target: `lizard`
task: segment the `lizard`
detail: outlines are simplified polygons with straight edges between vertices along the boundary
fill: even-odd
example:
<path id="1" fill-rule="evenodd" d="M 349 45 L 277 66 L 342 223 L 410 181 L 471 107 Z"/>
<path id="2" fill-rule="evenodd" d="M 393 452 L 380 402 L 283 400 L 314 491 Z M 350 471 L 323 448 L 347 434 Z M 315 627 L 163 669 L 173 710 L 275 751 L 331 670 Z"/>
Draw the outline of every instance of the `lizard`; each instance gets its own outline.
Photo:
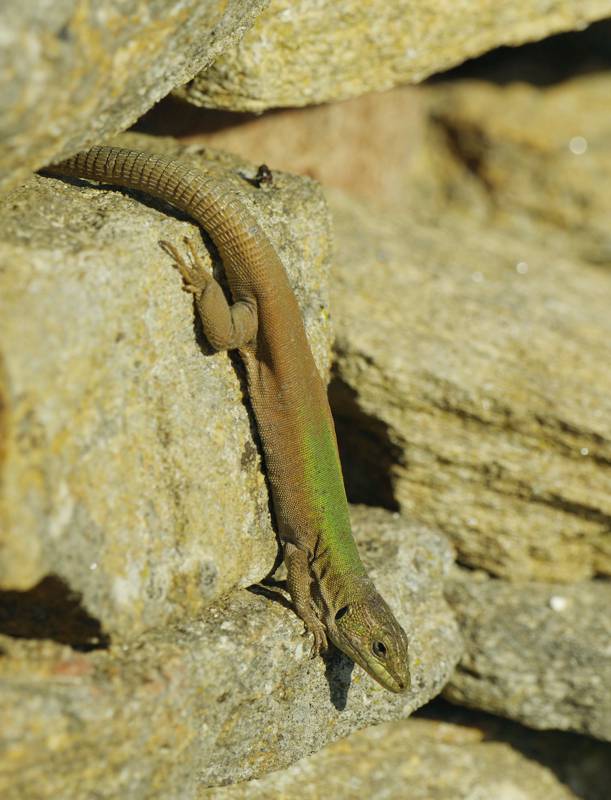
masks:
<path id="1" fill-rule="evenodd" d="M 237 350 L 246 369 L 249 398 L 260 436 L 276 522 L 287 571 L 287 586 L 295 611 L 313 637 L 312 656 L 326 651 L 329 640 L 388 690 L 402 693 L 410 688 L 407 635 L 363 567 L 353 536 L 333 421 L 326 390 L 310 350 L 301 313 L 278 253 L 236 190 L 214 169 L 205 171 L 169 157 L 115 147 L 95 146 L 47 168 L 45 174 L 76 177 L 127 187 L 160 198 L 186 213 L 208 233 L 220 256 L 233 300 L 230 304 L 218 282 L 208 270 L 192 239 L 185 238 L 186 252 L 167 241 L 159 242 L 180 272 L 185 290 L 192 293 L 206 338 L 214 351 Z"/>

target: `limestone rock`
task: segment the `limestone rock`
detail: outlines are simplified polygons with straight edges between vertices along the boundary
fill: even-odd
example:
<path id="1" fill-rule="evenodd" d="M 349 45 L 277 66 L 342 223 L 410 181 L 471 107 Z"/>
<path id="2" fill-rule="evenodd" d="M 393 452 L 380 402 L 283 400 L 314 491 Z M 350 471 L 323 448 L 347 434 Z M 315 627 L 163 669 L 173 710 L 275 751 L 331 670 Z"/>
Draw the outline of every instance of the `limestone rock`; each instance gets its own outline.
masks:
<path id="1" fill-rule="evenodd" d="M 335 797 L 345 800 L 397 800 L 408 797 L 412 800 L 473 800 L 477 798 L 493 798 L 501 800 L 578 800 L 584 796 L 572 791 L 549 769 L 533 761 L 504 742 L 484 740 L 481 731 L 461 725 L 412 718 L 406 722 L 390 723 L 359 732 L 290 767 L 257 780 L 222 788 L 208 789 L 201 794 L 202 800 L 257 800 L 265 798 L 316 800 L 322 796 Z"/>
<path id="2" fill-rule="evenodd" d="M 581 800 L 607 800 L 608 790 L 611 780 L 611 744 L 594 739 L 589 736 L 561 731 L 544 731 L 532 729 L 498 716 L 454 705 L 438 698 L 419 710 L 414 717 L 466 728 L 473 735 L 476 731 L 485 743 L 502 743 L 529 760 L 543 766 L 550 771 Z"/>
<path id="3" fill-rule="evenodd" d="M 502 87 L 479 80 L 464 80 L 428 87 L 424 101 L 425 118 L 422 153 L 412 174 L 398 166 L 394 174 L 398 192 L 402 190 L 426 198 L 419 207 L 435 218 L 450 211 L 481 220 L 482 224 L 510 229 L 525 240 L 535 235 L 544 240 L 549 251 L 601 266 L 611 266 L 611 233 L 608 226 L 611 213 L 611 123 L 605 106 L 611 87 L 609 71 L 581 75 L 553 86 L 543 87 L 516 82 Z M 607 49 L 611 43 L 611 27 L 606 34 Z M 403 107 L 409 104 L 410 98 L 404 99 Z"/>
<path id="4" fill-rule="evenodd" d="M 584 32 L 556 37 L 516 49 L 507 48 L 470 63 L 449 76 L 421 86 L 406 86 L 333 104 L 281 110 L 259 116 L 200 110 L 167 97 L 139 124 L 158 134 L 172 135 L 233 152 L 249 160 L 262 160 L 277 169 L 309 175 L 329 187 L 337 188 L 386 212 L 408 207 L 411 214 L 436 223 L 450 214 L 493 227 L 509 228 L 517 236 L 545 239 L 547 249 L 603 266 L 611 262 L 609 234 L 611 135 L 606 99 L 611 91 L 611 21 L 594 24 Z M 383 124 L 371 125 L 371 120 L 383 120 Z"/>
<path id="5" fill-rule="evenodd" d="M 446 531 L 457 547 L 459 560 L 497 575 L 524 580 L 577 580 L 597 573 L 611 575 L 611 502 L 609 465 L 611 458 L 611 319 L 609 312 L 610 282 L 605 271 L 554 253 L 553 257 L 536 229 L 518 239 L 509 231 L 449 213 L 435 222 L 419 221 L 416 214 L 391 215 L 335 194 L 331 204 L 335 219 L 337 252 L 331 304 L 337 329 L 335 378 L 331 393 L 350 496 L 356 501 L 401 508 L 407 515 Z"/>
<path id="6" fill-rule="evenodd" d="M 428 122 L 431 86 L 407 86 L 384 92 L 372 93 L 342 102 L 302 108 L 281 109 L 260 115 L 199 109 L 170 96 L 159 103 L 138 122 L 138 129 L 156 135 L 172 136 L 189 143 L 198 143 L 228 151 L 252 161 L 262 161 L 273 168 L 310 176 L 327 187 L 334 187 L 389 208 L 402 206 L 411 194 L 417 166 L 418 177 L 425 172 L 422 156 L 424 137 L 431 134 Z M 372 126 L 371 119 L 385 120 L 382 125 Z"/>
<path id="7" fill-rule="evenodd" d="M 463 562 L 515 579 L 571 580 L 611 572 L 610 380 L 609 264 L 609 122 L 604 99 L 611 90 L 608 72 L 588 73 L 581 63 L 582 75 L 554 86 L 488 85 L 481 80 L 454 80 L 421 87 L 408 87 L 335 105 L 276 113 L 193 137 L 308 174 L 359 199 L 358 204 L 334 194 L 337 255 L 333 279 L 338 286 L 330 309 L 339 328 L 337 376 L 332 393 L 352 499 L 405 510 L 451 534 Z M 609 28 L 600 27 L 598 51 L 590 31 L 583 49 L 594 54 L 609 50 Z M 522 75 L 519 51 L 506 56 L 504 75 Z M 531 47 L 531 60 L 541 59 L 542 44 Z M 384 119 L 384 125 L 372 126 L 370 119 Z"/>
<path id="8" fill-rule="evenodd" d="M 157 242 L 166 238 L 180 244 L 184 235 L 199 237 L 198 228 L 181 214 L 152 199 L 113 188 L 37 176 L 1 201 L 0 288 L 0 424 L 3 434 L 0 456 L 0 588 L 36 594 L 11 595 L 10 603 L 30 603 L 43 596 L 54 604 L 70 603 L 70 592 L 81 593 L 84 610 L 109 634 L 124 636 L 197 612 L 222 594 L 260 579 L 272 569 L 277 547 L 269 516 L 269 501 L 239 364 L 225 353 L 211 354 L 195 321 L 192 297 L 181 290 L 181 280 Z M 256 168 L 225 155 L 127 134 L 118 143 L 172 154 L 204 166 L 208 160 L 221 165 L 278 247 L 303 310 L 318 365 L 325 371 L 330 353 L 326 285 L 329 256 L 328 212 L 320 190 L 313 182 L 277 173 L 272 187 L 256 189 L 241 176 L 253 175 Z"/>
<path id="9" fill-rule="evenodd" d="M 513 585 L 463 571 L 448 585 L 448 598 L 457 614 L 466 643 L 466 651 L 446 691 L 447 698 L 455 702 L 509 717 L 535 728 L 573 730 L 611 741 L 611 618 L 608 612 L 611 605 L 611 583 L 603 581 L 587 581 L 571 585 L 525 583 Z"/>
<path id="10" fill-rule="evenodd" d="M 2 34 L 0 62 L 0 188 L 7 190 L 27 178 L 30 172 L 50 162 L 72 154 L 128 127 L 158 100 L 205 68 L 225 49 L 239 41 L 267 0 L 154 0 L 95 0 L 57 0 L 41 3 L 4 0 L 0 6 L 0 30 Z"/>
<path id="11" fill-rule="evenodd" d="M 409 633 L 412 688 L 406 695 L 392 695 L 373 682 L 363 671 L 336 652 L 323 659 L 310 659 L 310 638 L 303 638 L 303 626 L 274 590 L 242 591 L 210 608 L 202 619 L 149 632 L 136 641 L 82 654 L 53 642 L 35 642 L 0 636 L 0 749 L 0 795 L 6 800 L 107 797 L 195 799 L 199 787 L 246 779 L 280 768 L 365 725 L 405 717 L 438 693 L 449 677 L 463 649 L 457 627 L 442 593 L 442 582 L 451 565 L 452 553 L 445 538 L 387 512 L 356 507 L 352 513 L 356 538 L 369 571 Z"/>
<path id="12" fill-rule="evenodd" d="M 388 89 L 401 83 L 416 82 L 502 44 L 514 45 L 548 36 L 555 32 L 579 28 L 611 14 L 611 2 L 607 0 L 529 0 L 500 4 L 495 0 L 406 0 L 341 3 L 300 0 L 272 0 L 237 47 L 228 50 L 207 70 L 178 91 L 179 95 L 191 102 L 203 106 L 257 112 L 277 106 L 301 106 L 343 99 L 375 90 Z"/>

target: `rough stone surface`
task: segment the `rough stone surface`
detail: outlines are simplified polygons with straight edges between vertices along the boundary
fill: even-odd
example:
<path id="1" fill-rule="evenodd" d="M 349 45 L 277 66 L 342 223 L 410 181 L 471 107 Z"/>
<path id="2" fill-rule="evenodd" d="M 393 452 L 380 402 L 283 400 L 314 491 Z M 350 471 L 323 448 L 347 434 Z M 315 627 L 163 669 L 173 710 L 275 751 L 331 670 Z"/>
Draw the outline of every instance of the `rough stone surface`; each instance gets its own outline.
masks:
<path id="1" fill-rule="evenodd" d="M 227 47 L 239 41 L 267 0 L 95 0 L 50 0 L 31 2 L 4 0 L 0 6 L 0 187 L 8 189 L 26 179 L 31 171 L 73 153 L 126 128 L 159 99 L 206 67 Z"/>
<path id="2" fill-rule="evenodd" d="M 410 630 L 415 691 L 404 699 L 388 695 L 340 656 L 310 662 L 298 619 L 266 594 L 236 592 L 196 617 L 217 595 L 265 574 L 276 551 L 266 511 L 267 499 L 235 371 L 193 346 L 193 309 L 155 241 L 194 230 L 182 217 L 127 193 L 85 189 L 82 202 L 67 205 L 68 185 L 40 179 L 30 204 L 17 191 L 6 206 L 5 258 L 0 264 L 0 331 L 8 330 L 5 310 L 18 297 L 21 319 L 11 316 L 12 347 L 0 357 L 0 482 L 6 495 L 6 464 L 19 467 L 27 490 L 9 510 L 24 520 L 33 501 L 37 535 L 12 538 L 6 551 L 14 575 L 41 563 L 36 549 L 59 508 L 54 531 L 80 526 L 81 540 L 49 542 L 43 557 L 66 563 L 65 582 L 50 573 L 31 590 L 0 592 L 0 797 L 11 800 L 225 796 L 327 796 L 336 777 L 343 796 L 454 798 L 520 800 L 533 796 L 608 800 L 610 745 L 575 733 L 529 732 L 506 720 L 456 731 L 458 708 L 442 715 L 455 725 L 376 729 L 275 777 L 225 790 L 202 787 L 277 770 L 355 727 L 405 715 L 440 689 L 461 651 L 457 631 L 438 589 L 449 555 L 440 537 L 384 513 L 354 509 L 357 534 L 379 584 Z M 447 692 L 457 702 L 479 704 L 538 727 L 560 725 L 608 737 L 608 583 L 593 580 L 572 586 L 524 582 L 523 576 L 558 580 L 609 572 L 609 356 L 608 121 L 604 75 L 593 74 L 551 88 L 489 87 L 461 82 L 402 90 L 348 104 L 278 115 L 240 129 L 229 148 L 241 152 L 252 131 L 252 161 L 305 170 L 361 198 L 357 204 L 336 196 L 343 309 L 354 301 L 356 314 L 346 319 L 334 389 L 352 496 L 411 510 L 413 518 L 437 523 L 452 535 L 463 561 L 518 580 L 512 586 L 474 573 L 453 580 L 448 594 L 460 615 L 469 649 Z M 328 340 L 322 200 L 314 188 L 277 174 L 278 193 L 263 197 L 237 177 L 238 161 L 202 151 L 228 168 L 278 234 L 288 268 L 303 307 L 319 364 L 325 364 Z M 141 495 L 107 551 L 99 584 L 85 580 L 102 527 L 124 506 L 125 483 Z M 61 480 L 88 512 L 100 454 L 103 467 L 92 519 L 72 521 Z M 87 609 L 101 598 L 101 623 L 119 619 L 111 641 Z M 204 483 L 222 469 L 227 500 Z M 84 579 L 87 603 L 71 593 L 73 573 Z M 195 455 L 182 449 L 195 435 L 205 449 Z M 205 430 L 186 431 L 185 418 L 205 421 Z M 161 499 L 136 504 L 153 485 Z M 134 639 L 129 635 L 152 623 L 160 626 Z M 80 224 L 97 229 L 91 240 L 79 233 Z M 27 356 L 16 373 L 11 351 Z M 231 552 L 218 544 L 230 527 Z M 141 464 L 132 451 L 151 446 Z M 84 385 L 87 368 L 98 379 Z M 78 652 L 95 641 L 101 650 Z M 538 55 L 537 70 L 551 65 Z M 196 581 L 188 571 L 202 564 Z"/>
<path id="3" fill-rule="evenodd" d="M 263 594 L 243 591 L 212 607 L 203 619 L 147 633 L 134 642 L 84 654 L 58 644 L 0 637 L 0 794 L 4 800 L 118 798 L 196 798 L 196 788 L 245 779 L 282 767 L 365 725 L 404 717 L 442 690 L 463 650 L 457 627 L 441 591 L 453 556 L 445 538 L 385 511 L 353 508 L 354 530 L 367 567 L 409 634 L 413 689 L 405 695 L 391 695 L 339 653 L 313 660 L 309 657 L 310 641 L 302 636 L 303 625 L 283 603 L 271 601 L 272 589 Z"/>
<path id="4" fill-rule="evenodd" d="M 466 80 L 430 87 L 425 96 L 425 119 L 422 157 L 394 171 L 394 201 L 401 187 L 411 186 L 411 192 L 424 198 L 425 213 L 443 215 L 450 205 L 455 212 L 481 220 L 482 224 L 510 229 L 526 241 L 535 235 L 546 242 L 547 250 L 600 266 L 611 266 L 611 233 L 608 225 L 611 212 L 611 122 L 605 104 L 611 90 L 610 71 L 582 75 L 553 86 L 541 87 L 518 82 L 501 87 L 478 80 Z M 611 28 L 607 26 L 604 41 L 611 52 Z M 410 104 L 410 98 L 404 99 L 402 106 Z M 418 167 L 407 174 L 410 166 Z"/>
<path id="5" fill-rule="evenodd" d="M 609 274 L 609 120 L 604 99 L 611 90 L 610 72 L 587 72 L 609 50 L 610 26 L 602 24 L 584 34 L 586 46 L 577 35 L 529 47 L 526 70 L 517 51 L 495 59 L 499 82 L 535 75 L 542 85 L 487 85 L 481 80 L 454 80 L 423 87 L 409 87 L 332 106 L 275 113 L 236 127 L 223 127 L 218 117 L 199 133 L 194 115 L 190 140 L 212 142 L 310 175 L 359 199 L 358 205 L 335 194 L 337 269 L 332 273 L 338 287 L 331 308 L 338 327 L 338 377 L 332 393 L 352 499 L 403 508 L 451 534 L 463 562 L 516 579 L 571 580 L 611 571 L 610 382 Z M 555 85 L 544 86 L 567 59 L 583 74 Z M 473 64 L 469 74 L 481 76 L 483 68 Z M 384 119 L 384 125 L 370 125 L 370 119 Z"/>
<path id="6" fill-rule="evenodd" d="M 421 719 L 413 719 L 406 722 L 390 723 L 359 732 L 326 748 L 312 757 L 300 761 L 285 771 L 271 774 L 263 778 L 224 788 L 203 790 L 198 800 L 255 800 L 265 798 L 317 800 L 323 796 L 354 800 L 399 800 L 407 797 L 411 800 L 521 800 L 582 800 L 583 796 L 570 790 L 551 770 L 531 760 L 505 742 L 484 740 L 482 731 L 465 726 Z"/>
<path id="7" fill-rule="evenodd" d="M 508 228 L 524 238 L 546 237 L 546 248 L 604 266 L 611 262 L 609 238 L 611 135 L 606 99 L 611 91 L 611 20 L 595 24 L 583 32 L 566 34 L 516 49 L 497 50 L 423 86 L 412 86 L 370 94 L 341 103 L 278 111 L 260 116 L 206 111 L 166 98 L 139 123 L 145 130 L 227 150 L 255 162 L 263 161 L 274 168 L 309 175 L 327 186 L 337 188 L 386 211 L 409 207 L 409 213 L 436 223 L 450 214 L 464 216 L 469 226 L 476 219 L 489 226 Z M 372 125 L 370 120 L 383 120 L 383 124 Z"/>
<path id="8" fill-rule="evenodd" d="M 54 576 L 34 590 L 56 604 L 73 590 L 82 594 L 85 611 L 97 618 L 106 632 L 123 636 L 199 610 L 227 591 L 260 580 L 272 568 L 277 548 L 269 517 L 269 502 L 240 365 L 225 353 L 211 354 L 195 321 L 193 303 L 157 240 L 199 236 L 197 227 L 178 212 L 139 194 L 37 176 L 1 202 L 0 289 L 0 426 L 4 432 L 0 454 L 0 588 L 25 591 Z M 277 173 L 273 187 L 256 189 L 239 174 L 253 175 L 256 168 L 227 156 L 127 134 L 118 143 L 176 155 L 205 166 L 207 158 L 225 168 L 278 248 L 298 297 L 319 366 L 327 370 L 330 338 L 326 290 L 329 250 L 328 212 L 320 190 L 314 182 Z M 27 595 L 10 597 L 11 603 L 34 600 Z"/>
<path id="9" fill-rule="evenodd" d="M 179 90 L 179 96 L 199 105 L 245 111 L 257 111 L 280 106 L 301 106 L 347 98 L 369 91 L 387 89 L 402 83 L 415 82 L 502 44 L 516 44 L 548 36 L 554 32 L 584 27 L 587 23 L 611 14 L 611 0 L 528 0 L 499 4 L 497 0 L 409 0 L 339 3 L 330 1 L 313 3 L 309 0 L 272 0 L 240 43 L 216 60 L 212 67 Z"/>
<path id="10" fill-rule="evenodd" d="M 611 429 L 611 318 L 609 314 L 609 276 L 605 271 L 553 254 L 534 233 L 529 239 L 447 214 L 442 225 L 417 221 L 414 217 L 385 214 L 336 194 L 333 198 L 337 250 L 331 301 L 337 329 L 336 374 L 331 393 L 351 499 L 401 508 L 411 516 L 440 528 L 454 540 L 461 561 L 513 579 L 576 580 L 596 573 L 611 574 L 610 495 Z"/>
<path id="11" fill-rule="evenodd" d="M 453 702 L 479 708 L 518 720 L 534 728 L 578 731 L 611 741 L 611 581 L 588 581 L 571 585 L 525 583 L 513 585 L 478 574 L 457 571 L 456 578 L 449 583 L 447 596 L 457 615 L 466 643 L 466 651 L 446 691 L 446 697 Z"/>
<path id="12" fill-rule="evenodd" d="M 499 742 L 503 743 L 532 762 L 538 763 L 550 771 L 581 800 L 607 800 L 611 783 L 611 744 L 583 735 L 561 731 L 544 731 L 532 729 L 498 716 L 450 704 L 438 697 L 418 711 L 414 717 L 440 722 L 447 722 L 479 733 L 485 743 Z"/>
<path id="13" fill-rule="evenodd" d="M 138 128 L 152 134 L 173 136 L 185 142 L 202 144 L 229 151 L 249 160 L 266 163 L 272 168 L 310 176 L 328 187 L 335 187 L 364 199 L 373 199 L 390 207 L 401 207 L 412 186 L 414 157 L 420 159 L 426 127 L 426 114 L 430 87 L 409 87 L 371 94 L 341 102 L 305 108 L 283 109 L 260 115 L 223 111 L 204 110 L 179 101 L 171 96 L 160 102 L 138 122 Z M 384 124 L 372 126 L 371 119 L 384 120 Z"/>

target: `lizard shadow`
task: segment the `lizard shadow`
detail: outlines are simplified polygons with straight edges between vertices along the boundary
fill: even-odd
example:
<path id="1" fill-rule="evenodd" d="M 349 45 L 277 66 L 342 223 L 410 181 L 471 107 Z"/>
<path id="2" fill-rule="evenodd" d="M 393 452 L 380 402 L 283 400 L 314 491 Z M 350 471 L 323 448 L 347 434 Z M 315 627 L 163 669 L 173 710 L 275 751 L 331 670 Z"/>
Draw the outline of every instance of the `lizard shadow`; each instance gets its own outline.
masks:
<path id="1" fill-rule="evenodd" d="M 350 658 L 340 651 L 334 645 L 330 645 L 329 650 L 321 656 L 325 664 L 325 675 L 329 686 L 330 696 L 330 700 L 334 707 L 339 711 L 343 711 L 347 704 L 347 700 L 355 664 Z"/>
<path id="2" fill-rule="evenodd" d="M 347 699 L 350 686 L 352 673 L 355 666 L 354 662 L 331 644 L 329 649 L 321 654 L 325 667 L 325 676 L 329 689 L 329 700 L 338 711 L 343 711 L 347 704 Z M 290 600 L 286 595 L 286 582 L 271 577 L 282 560 L 280 551 L 276 562 L 268 577 L 259 583 L 248 587 L 248 591 L 254 594 L 265 597 L 272 602 L 276 602 L 294 613 L 294 609 Z"/>

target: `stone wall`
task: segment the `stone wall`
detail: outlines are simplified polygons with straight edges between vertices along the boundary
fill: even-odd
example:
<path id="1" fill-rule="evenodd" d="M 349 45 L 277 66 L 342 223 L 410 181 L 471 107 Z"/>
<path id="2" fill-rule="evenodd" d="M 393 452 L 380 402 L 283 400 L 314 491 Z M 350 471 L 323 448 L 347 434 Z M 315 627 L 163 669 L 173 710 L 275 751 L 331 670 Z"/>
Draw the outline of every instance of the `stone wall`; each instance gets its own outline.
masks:
<path id="1" fill-rule="evenodd" d="M 387 4 L 171 3 L 92 4 L 70 0 L 36 16 L 10 2 L 0 12 L 7 61 L 0 74 L 4 191 L 0 207 L 0 795 L 9 800 L 46 798 L 403 797 L 504 797 L 606 800 L 610 778 L 611 390 L 610 273 L 609 24 L 490 56 L 420 86 L 402 87 L 499 44 L 518 44 L 611 14 L 611 2 L 531 1 L 501 8 L 488 2 Z M 193 237 L 216 275 L 223 275 L 216 249 L 181 212 L 136 192 L 29 172 L 99 140 L 174 155 L 198 168 L 221 170 L 275 244 L 297 297 L 318 368 L 328 378 L 355 533 L 365 564 L 409 633 L 412 686 L 407 695 L 390 695 L 337 651 L 315 660 L 283 590 L 276 535 L 261 451 L 238 356 L 211 352 L 160 239 Z M 312 105 L 257 117 L 233 111 Z M 273 169 L 271 186 L 252 180 L 263 161 Z M 120 132 L 171 91 L 130 133 Z"/>

